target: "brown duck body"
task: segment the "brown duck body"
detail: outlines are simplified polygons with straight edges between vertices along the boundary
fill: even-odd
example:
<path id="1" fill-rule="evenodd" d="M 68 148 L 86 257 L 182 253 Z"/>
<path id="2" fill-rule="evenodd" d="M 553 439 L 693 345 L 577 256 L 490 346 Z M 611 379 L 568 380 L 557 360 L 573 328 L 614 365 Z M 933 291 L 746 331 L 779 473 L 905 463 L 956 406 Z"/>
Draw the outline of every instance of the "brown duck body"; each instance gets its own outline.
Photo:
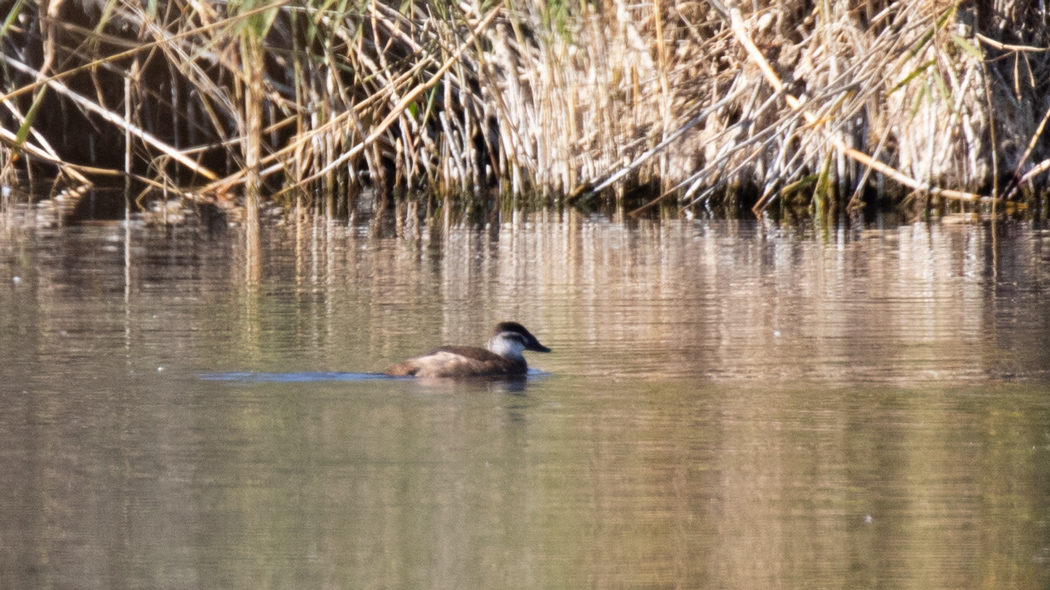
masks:
<path id="1" fill-rule="evenodd" d="M 423 355 L 409 359 L 386 370 L 386 374 L 393 376 L 438 377 L 468 377 L 502 375 L 511 376 L 519 376 L 527 374 L 527 365 L 525 361 L 506 358 L 483 348 L 466 346 L 443 346 Z"/>
<path id="2" fill-rule="evenodd" d="M 504 322 L 497 325 L 487 349 L 468 346 L 443 346 L 423 355 L 411 358 L 387 369 L 385 373 L 392 376 L 412 376 L 424 378 L 524 376 L 529 369 L 522 352 L 528 350 L 540 352 L 550 352 L 526 329 L 516 322 Z"/>

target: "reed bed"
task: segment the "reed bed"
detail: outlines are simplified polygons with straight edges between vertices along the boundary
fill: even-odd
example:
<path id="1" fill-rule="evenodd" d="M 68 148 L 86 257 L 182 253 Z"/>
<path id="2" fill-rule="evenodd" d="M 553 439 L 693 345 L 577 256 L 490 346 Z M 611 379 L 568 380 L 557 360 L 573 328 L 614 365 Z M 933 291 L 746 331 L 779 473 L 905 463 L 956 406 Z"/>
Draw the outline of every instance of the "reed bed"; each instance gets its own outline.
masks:
<path id="1" fill-rule="evenodd" d="M 1044 193 L 1050 173 L 1050 144 L 1043 132 L 1050 110 L 1047 13 L 1036 4 L 866 1 L 747 3 L 601 0 L 597 2 L 295 2 L 164 0 L 143 4 L 126 0 L 15 0 L 0 30 L 3 81 L 0 90 L 0 181 L 11 186 L 41 177 L 57 178 L 56 188 L 125 181 L 137 202 L 180 200 L 242 210 L 253 225 L 262 201 L 320 204 L 332 212 L 352 212 L 363 189 L 374 189 L 379 204 L 424 193 L 448 203 L 492 204 L 506 198 L 585 205 L 609 200 L 639 211 L 665 203 L 687 212 L 719 201 L 758 212 L 799 203 L 822 215 L 882 202 L 920 204 L 956 202 L 976 211 Z"/>

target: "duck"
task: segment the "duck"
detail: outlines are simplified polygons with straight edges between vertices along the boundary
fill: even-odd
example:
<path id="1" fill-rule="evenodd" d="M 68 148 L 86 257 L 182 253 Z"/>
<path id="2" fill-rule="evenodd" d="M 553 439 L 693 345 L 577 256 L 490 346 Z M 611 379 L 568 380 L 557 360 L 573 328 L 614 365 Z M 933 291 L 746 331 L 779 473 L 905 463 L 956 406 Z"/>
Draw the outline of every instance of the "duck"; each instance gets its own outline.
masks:
<path id="1" fill-rule="evenodd" d="M 410 376 L 421 378 L 494 377 L 517 377 L 526 375 L 528 367 L 522 352 L 529 351 L 548 353 L 551 349 L 541 344 L 535 336 L 518 322 L 500 322 L 495 328 L 486 348 L 470 346 L 442 346 L 426 354 L 408 359 L 402 363 L 389 367 L 384 373 L 389 376 Z"/>

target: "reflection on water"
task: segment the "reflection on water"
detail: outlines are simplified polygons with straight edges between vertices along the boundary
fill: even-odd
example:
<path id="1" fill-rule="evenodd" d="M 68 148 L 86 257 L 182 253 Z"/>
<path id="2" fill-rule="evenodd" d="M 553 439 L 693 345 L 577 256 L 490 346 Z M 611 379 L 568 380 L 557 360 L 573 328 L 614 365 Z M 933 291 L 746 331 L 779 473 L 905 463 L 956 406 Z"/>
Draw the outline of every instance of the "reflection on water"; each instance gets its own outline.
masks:
<path id="1" fill-rule="evenodd" d="M 1044 588 L 1050 583 L 1050 232 L 1029 226 L 923 225 L 820 233 L 751 223 L 674 221 L 623 223 L 544 212 L 488 228 L 418 224 L 401 217 L 385 233 L 315 220 L 264 234 L 260 280 L 249 283 L 242 235 L 176 230 L 108 227 L 0 231 L 0 588 L 293 588 L 823 587 Z M 379 379 L 366 375 L 443 343 L 483 344 L 496 321 L 520 320 L 555 352 L 528 358 L 541 373 L 516 382 Z"/>

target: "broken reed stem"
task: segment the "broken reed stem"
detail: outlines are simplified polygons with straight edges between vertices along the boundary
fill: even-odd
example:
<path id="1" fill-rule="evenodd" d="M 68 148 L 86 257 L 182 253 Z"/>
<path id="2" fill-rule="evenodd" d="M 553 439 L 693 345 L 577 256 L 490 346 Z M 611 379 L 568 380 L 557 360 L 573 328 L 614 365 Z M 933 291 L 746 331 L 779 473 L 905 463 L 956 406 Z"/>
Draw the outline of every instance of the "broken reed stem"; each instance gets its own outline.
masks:
<path id="1" fill-rule="evenodd" d="M 437 84 L 445 73 L 455 64 L 466 49 L 471 46 L 474 40 L 492 21 L 499 13 L 500 3 L 493 7 L 488 15 L 475 28 L 467 39 L 457 47 L 455 51 L 444 63 L 438 71 L 433 74 L 429 80 L 416 86 L 399 101 L 382 121 L 372 129 L 371 133 L 363 140 L 312 175 L 303 180 L 303 184 L 317 180 L 330 173 L 337 167 L 343 164 L 373 144 L 396 121 L 400 118 L 407 107 L 424 92 Z M 297 187 L 289 187 L 276 194 L 281 195 Z"/>
<path id="2" fill-rule="evenodd" d="M 1050 108 L 1048 108 L 1043 117 L 1029 141 L 1025 151 L 1014 170 L 1010 185 L 1007 188 L 1004 200 L 1010 200 L 1012 197 L 1023 184 L 1036 175 L 1040 174 L 1048 167 L 1050 167 L 1050 160 L 1045 160 L 1034 167 L 1027 173 L 1022 175 L 1021 170 L 1030 157 L 1035 148 L 1039 138 L 1041 137 L 1047 123 L 1050 118 Z"/>
<path id="3" fill-rule="evenodd" d="M 206 24 L 150 42 L 145 42 L 123 52 L 91 60 L 85 63 L 40 79 L 34 82 L 17 87 L 0 96 L 0 102 L 31 92 L 43 85 L 47 85 L 82 72 L 90 71 L 108 63 L 116 63 L 139 54 L 182 40 L 199 36 L 203 33 L 217 29 L 226 28 L 244 18 L 267 11 L 285 4 L 284 0 L 272 3 L 210 24 Z M 50 17 L 44 16 L 42 22 L 65 26 L 65 24 Z M 46 72 L 46 68 L 42 68 L 41 72 Z"/>
<path id="4" fill-rule="evenodd" d="M 988 198 L 972 193 L 941 188 L 922 183 L 879 161 L 858 150 L 848 147 L 836 133 L 832 132 L 828 138 L 838 150 L 862 164 L 881 173 L 907 187 L 941 197 L 966 201 L 977 201 L 988 200 Z M 815 128 L 821 128 L 824 122 L 803 106 L 797 98 L 786 91 L 783 83 L 773 70 L 764 56 L 751 39 L 744 28 L 742 17 L 738 8 L 732 6 L 729 10 L 732 30 L 751 58 L 756 62 L 766 79 L 774 88 L 778 94 L 782 94 L 792 110 L 801 112 L 806 121 Z"/>
<path id="5" fill-rule="evenodd" d="M 198 164 L 173 147 L 160 140 L 123 117 L 103 108 L 93 101 L 72 90 L 54 76 L 48 78 L 46 83 L 49 88 L 71 100 L 75 104 L 89 112 L 123 129 L 130 134 L 159 150 L 195 172 L 209 179 L 214 180 L 218 178 L 217 174 Z M 8 57 L 7 63 L 16 70 L 35 75 L 39 72 L 13 58 Z"/>

